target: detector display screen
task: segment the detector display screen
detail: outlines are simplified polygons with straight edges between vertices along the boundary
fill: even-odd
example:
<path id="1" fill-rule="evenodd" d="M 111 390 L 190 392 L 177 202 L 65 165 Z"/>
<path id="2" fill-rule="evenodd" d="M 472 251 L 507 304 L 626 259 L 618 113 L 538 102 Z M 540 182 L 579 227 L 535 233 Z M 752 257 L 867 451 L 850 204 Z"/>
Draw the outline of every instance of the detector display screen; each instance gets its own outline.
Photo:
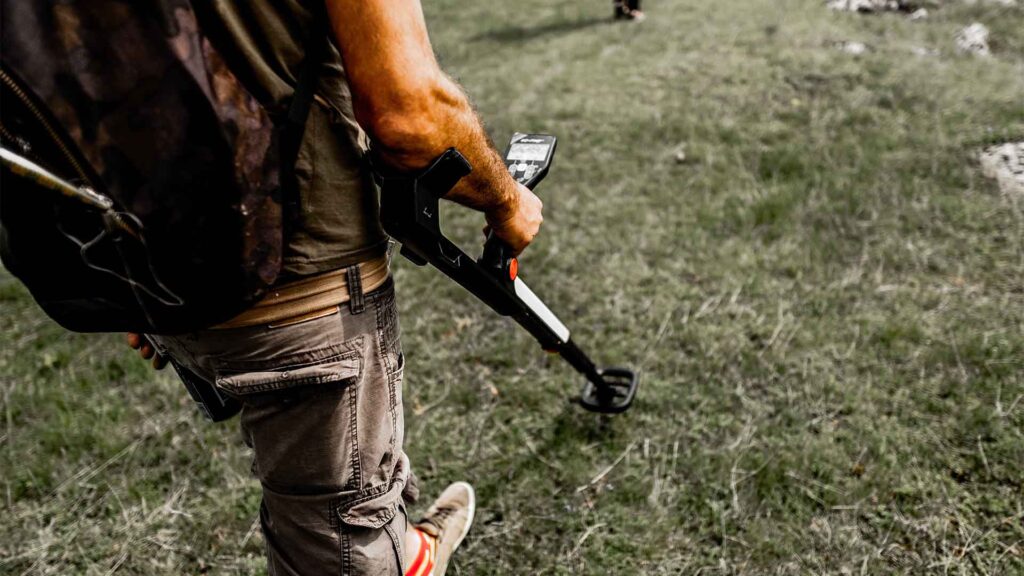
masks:
<path id="1" fill-rule="evenodd" d="M 507 160 L 520 161 L 545 161 L 550 146 L 545 144 L 517 143 L 511 145 L 510 149 L 507 156 Z"/>

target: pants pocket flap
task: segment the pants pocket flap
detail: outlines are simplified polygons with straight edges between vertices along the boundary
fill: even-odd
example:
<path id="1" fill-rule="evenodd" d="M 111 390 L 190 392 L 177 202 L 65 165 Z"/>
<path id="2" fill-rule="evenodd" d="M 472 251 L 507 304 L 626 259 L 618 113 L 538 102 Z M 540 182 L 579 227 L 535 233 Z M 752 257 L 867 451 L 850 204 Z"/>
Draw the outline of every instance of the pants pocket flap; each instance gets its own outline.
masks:
<path id="1" fill-rule="evenodd" d="M 227 368 L 217 373 L 216 384 L 227 392 L 240 395 L 261 393 L 296 387 L 339 382 L 358 378 L 361 372 L 361 355 L 354 350 L 339 354 L 311 363 L 282 363 L 271 368 L 253 369 L 236 372 Z"/>
<path id="2" fill-rule="evenodd" d="M 362 491 L 349 499 L 343 499 L 338 502 L 335 509 L 341 521 L 348 525 L 374 529 L 379 529 L 390 521 L 397 512 L 404 486 L 404 482 L 394 482 L 384 491 L 385 486 L 376 487 Z"/>

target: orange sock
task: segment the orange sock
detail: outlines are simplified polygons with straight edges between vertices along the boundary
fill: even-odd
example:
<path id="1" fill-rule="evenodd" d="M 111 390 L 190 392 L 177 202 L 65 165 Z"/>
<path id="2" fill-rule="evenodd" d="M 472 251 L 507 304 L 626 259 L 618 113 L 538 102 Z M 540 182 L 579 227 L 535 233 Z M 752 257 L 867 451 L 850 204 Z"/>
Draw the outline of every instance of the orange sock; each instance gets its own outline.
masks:
<path id="1" fill-rule="evenodd" d="M 418 546 L 411 562 L 404 576 L 432 576 L 435 561 L 436 551 L 436 538 L 435 538 L 416 528 L 409 527 L 409 531 L 413 532 Z M 407 556 L 410 555 L 411 550 L 407 552 Z"/>

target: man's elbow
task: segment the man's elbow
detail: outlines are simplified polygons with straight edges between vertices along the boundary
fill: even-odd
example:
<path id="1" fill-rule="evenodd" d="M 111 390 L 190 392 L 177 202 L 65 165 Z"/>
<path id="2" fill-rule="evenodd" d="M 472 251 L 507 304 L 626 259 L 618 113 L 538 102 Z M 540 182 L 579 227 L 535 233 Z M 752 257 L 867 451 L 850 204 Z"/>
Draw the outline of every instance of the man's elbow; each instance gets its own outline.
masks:
<path id="1" fill-rule="evenodd" d="M 360 120 L 373 142 L 376 152 L 384 162 L 399 170 L 412 170 L 425 167 L 452 144 L 449 132 L 452 127 L 451 116 L 458 113 L 459 103 L 457 99 L 453 101 L 445 92 L 432 86 L 415 91 L 408 92 L 397 98 L 392 96 L 384 104 L 364 111 Z"/>
<path id="2" fill-rule="evenodd" d="M 413 113 L 406 111 L 397 110 L 383 114 L 366 127 L 374 146 L 376 153 L 388 164 L 395 169 L 404 170 L 418 169 L 426 166 L 445 149 L 441 142 L 443 133 L 438 122 L 432 115 L 419 112 Z"/>

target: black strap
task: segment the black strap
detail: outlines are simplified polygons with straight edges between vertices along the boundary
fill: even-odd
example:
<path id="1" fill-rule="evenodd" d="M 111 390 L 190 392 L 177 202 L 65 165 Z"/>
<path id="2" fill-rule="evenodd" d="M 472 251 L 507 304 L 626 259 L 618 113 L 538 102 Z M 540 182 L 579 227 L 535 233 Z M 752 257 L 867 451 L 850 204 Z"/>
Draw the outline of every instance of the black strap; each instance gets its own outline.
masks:
<path id="1" fill-rule="evenodd" d="M 320 76 L 320 71 L 326 56 L 328 45 L 327 17 L 324 2 L 314 2 L 318 7 L 313 10 L 310 34 L 305 44 L 305 58 L 302 64 L 292 98 L 280 132 L 280 179 L 282 199 L 285 218 L 286 231 L 290 231 L 300 216 L 300 203 L 299 186 L 295 170 L 295 166 L 304 136 L 307 122 Z"/>

